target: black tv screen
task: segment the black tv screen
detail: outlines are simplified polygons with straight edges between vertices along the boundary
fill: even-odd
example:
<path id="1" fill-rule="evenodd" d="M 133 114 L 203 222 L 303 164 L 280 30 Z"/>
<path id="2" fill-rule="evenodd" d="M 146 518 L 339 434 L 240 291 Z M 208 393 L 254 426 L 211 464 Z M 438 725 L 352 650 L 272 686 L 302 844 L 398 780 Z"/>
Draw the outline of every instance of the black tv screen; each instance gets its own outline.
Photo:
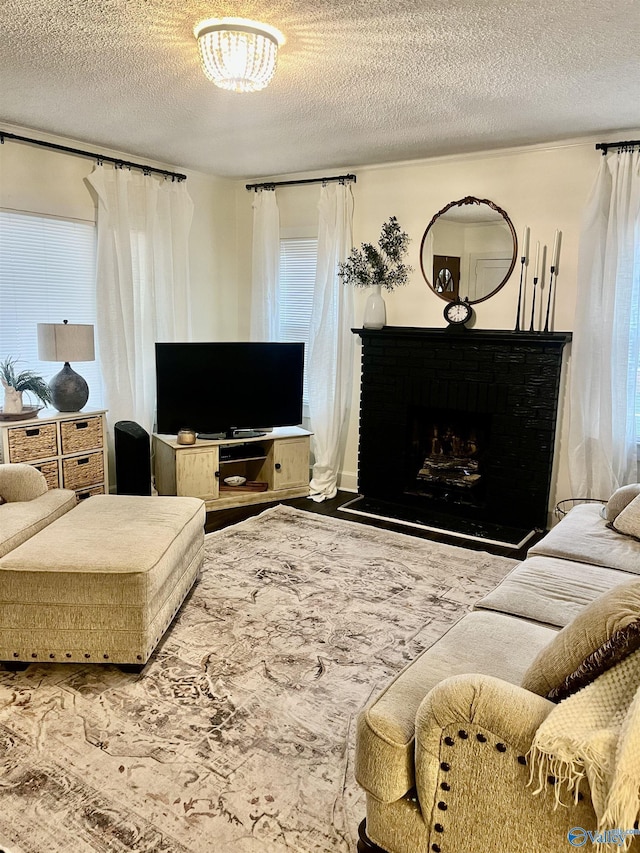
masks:
<path id="1" fill-rule="evenodd" d="M 156 343 L 157 432 L 164 434 L 176 434 L 181 428 L 191 428 L 201 435 L 234 437 L 234 431 L 297 425 L 302 422 L 302 400 L 304 343 L 258 342 L 208 342 L 204 343 Z"/>

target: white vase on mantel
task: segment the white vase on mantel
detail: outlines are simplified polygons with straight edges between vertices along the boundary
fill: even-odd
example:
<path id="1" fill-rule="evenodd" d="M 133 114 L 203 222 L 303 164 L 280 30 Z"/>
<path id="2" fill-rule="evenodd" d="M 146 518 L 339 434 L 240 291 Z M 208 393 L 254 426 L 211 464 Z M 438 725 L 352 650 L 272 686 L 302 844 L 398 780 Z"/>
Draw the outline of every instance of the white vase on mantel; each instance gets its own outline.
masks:
<path id="1" fill-rule="evenodd" d="M 372 285 L 372 291 L 368 297 L 365 307 L 363 323 L 363 327 L 369 329 L 382 329 L 386 323 L 386 306 L 381 293 L 381 285 Z"/>

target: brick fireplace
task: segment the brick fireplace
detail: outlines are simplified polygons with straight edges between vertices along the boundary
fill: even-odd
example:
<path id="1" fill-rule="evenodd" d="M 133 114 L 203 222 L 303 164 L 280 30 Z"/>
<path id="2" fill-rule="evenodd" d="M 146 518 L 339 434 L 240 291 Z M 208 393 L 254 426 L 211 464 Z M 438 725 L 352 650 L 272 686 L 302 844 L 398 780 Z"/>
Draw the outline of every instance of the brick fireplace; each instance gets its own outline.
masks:
<path id="1" fill-rule="evenodd" d="M 359 501 L 353 510 L 492 542 L 518 544 L 536 529 L 546 528 L 554 450 L 563 350 L 572 333 L 519 333 L 503 331 L 386 327 L 382 330 L 354 329 L 362 339 L 359 459 Z"/>

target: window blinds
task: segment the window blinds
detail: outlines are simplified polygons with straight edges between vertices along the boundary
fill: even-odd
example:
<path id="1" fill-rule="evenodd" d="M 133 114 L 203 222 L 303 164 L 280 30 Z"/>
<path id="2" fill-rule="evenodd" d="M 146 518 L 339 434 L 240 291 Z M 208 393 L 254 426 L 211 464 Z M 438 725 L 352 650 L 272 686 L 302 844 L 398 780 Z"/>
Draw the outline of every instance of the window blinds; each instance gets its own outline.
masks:
<path id="1" fill-rule="evenodd" d="M 71 323 L 96 323 L 95 272 L 96 244 L 95 224 L 9 211 L 0 211 L 0 360 L 10 356 L 17 359 L 16 370 L 33 370 L 48 380 L 61 369 L 62 364 L 38 361 L 37 323 L 59 323 L 66 319 Z M 94 409 L 103 408 L 103 391 L 98 360 L 71 366 L 88 382 L 90 392 L 88 407 Z"/>
<path id="2" fill-rule="evenodd" d="M 307 386 L 307 361 L 309 346 L 309 331 L 317 262 L 317 239 L 286 238 L 280 241 L 279 315 L 279 340 L 286 342 L 296 342 L 303 341 L 305 345 L 305 362 L 303 398 L 306 404 L 308 399 Z"/>

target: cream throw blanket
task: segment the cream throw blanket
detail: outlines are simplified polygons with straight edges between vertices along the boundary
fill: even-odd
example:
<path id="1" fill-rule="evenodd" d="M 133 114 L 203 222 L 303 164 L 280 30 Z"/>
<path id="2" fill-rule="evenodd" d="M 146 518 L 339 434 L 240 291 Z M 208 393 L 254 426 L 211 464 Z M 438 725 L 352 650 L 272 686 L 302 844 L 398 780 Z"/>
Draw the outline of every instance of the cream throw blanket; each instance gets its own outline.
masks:
<path id="1" fill-rule="evenodd" d="M 558 781 L 555 792 L 559 804 L 563 785 L 577 798 L 580 781 L 586 776 L 590 787 L 592 801 L 600 832 L 610 829 L 632 830 L 640 810 L 640 649 L 601 675 L 591 683 L 561 702 L 553 709 L 537 731 L 530 751 L 532 780 L 537 774 L 539 783 L 536 794 L 545 787 L 546 777 L 551 773 Z M 627 849 L 634 836 L 628 836 L 623 848 Z"/>

